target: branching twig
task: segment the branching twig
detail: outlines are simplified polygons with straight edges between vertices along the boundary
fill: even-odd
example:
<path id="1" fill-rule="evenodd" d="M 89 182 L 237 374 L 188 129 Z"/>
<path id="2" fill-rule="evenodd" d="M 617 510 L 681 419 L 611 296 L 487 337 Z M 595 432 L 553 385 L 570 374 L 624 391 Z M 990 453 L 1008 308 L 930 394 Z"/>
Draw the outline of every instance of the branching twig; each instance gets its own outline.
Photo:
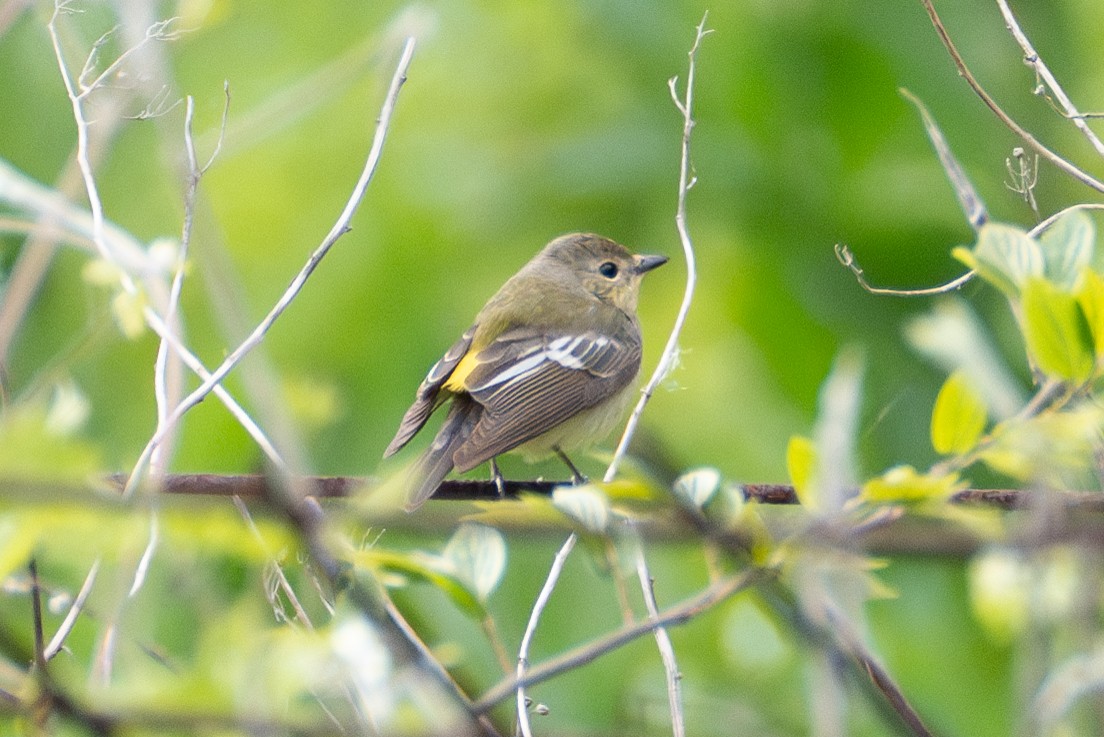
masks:
<path id="1" fill-rule="evenodd" d="M 1104 184 L 1046 147 L 1031 134 L 1008 115 L 984 89 L 970 71 L 930 0 L 919 0 L 928 14 L 943 44 L 952 58 L 960 75 L 1003 124 L 1046 159 L 1081 183 L 1099 192 L 1104 193 Z"/>
<path id="2" fill-rule="evenodd" d="M 684 98 L 680 99 L 676 89 L 677 77 L 671 78 L 668 83 L 671 96 L 683 119 L 683 126 L 676 217 L 676 225 L 687 266 L 687 277 L 683 300 L 661 357 L 628 422 L 603 480 L 608 483 L 615 477 L 621 460 L 625 454 L 646 405 L 659 385 L 677 363 L 678 340 L 692 301 L 697 278 L 694 252 L 686 221 L 686 201 L 688 192 L 696 180 L 692 173 L 690 154 L 690 139 L 695 122 L 692 116 L 693 88 L 697 53 L 702 40 L 711 30 L 705 28 L 706 16 L 704 16 L 696 29 L 695 39 L 688 54 L 689 58 Z"/>
<path id="3" fill-rule="evenodd" d="M 520 731 L 523 737 L 532 737 L 528 716 L 528 705 L 525 689 L 530 645 L 541 615 L 555 587 L 567 558 L 577 541 L 577 535 L 572 533 L 565 541 L 557 553 L 538 597 L 533 607 L 519 648 L 516 675 L 517 718 Z"/>
<path id="4" fill-rule="evenodd" d="M 718 581 L 697 595 L 660 613 L 657 617 L 624 626 L 620 629 L 528 669 L 523 679 L 512 677 L 505 679 L 486 691 L 482 697 L 474 703 L 475 710 L 481 713 L 489 710 L 522 688 L 534 685 L 590 662 L 662 627 L 668 627 L 683 624 L 722 601 L 773 574 L 770 570 L 753 568 Z"/>
<path id="5" fill-rule="evenodd" d="M 154 449 L 164 440 L 167 433 L 185 413 L 202 401 L 243 358 L 261 342 L 271 327 L 299 293 L 322 259 L 341 236 L 350 229 L 350 222 L 377 167 L 395 104 L 413 54 L 414 42 L 412 38 L 407 40 L 380 113 L 376 130 L 368 156 L 360 177 L 341 214 L 330 231 L 270 311 L 244 341 L 191 393 L 180 402 L 168 418 L 165 426 L 153 435 L 136 463 L 126 490 L 128 494 L 134 490 Z"/>
<path id="6" fill-rule="evenodd" d="M 1020 27 L 1006 0 L 997 0 L 998 6 L 1008 29 L 1023 51 L 1025 64 L 1033 69 L 1040 83 L 1035 92 L 1046 96 L 1048 100 L 1052 99 L 1062 114 L 1073 122 L 1100 155 L 1104 157 L 1104 144 L 1087 125 L 1081 112 L 1075 107 Z M 1053 96 L 1046 95 L 1046 89 L 1049 89 Z"/>

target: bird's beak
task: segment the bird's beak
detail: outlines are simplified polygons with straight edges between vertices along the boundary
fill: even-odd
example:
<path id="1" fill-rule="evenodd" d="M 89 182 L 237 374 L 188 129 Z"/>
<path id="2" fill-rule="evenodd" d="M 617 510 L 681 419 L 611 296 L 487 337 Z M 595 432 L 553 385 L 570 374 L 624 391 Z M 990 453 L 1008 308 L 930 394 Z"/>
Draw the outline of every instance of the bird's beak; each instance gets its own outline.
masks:
<path id="1" fill-rule="evenodd" d="M 666 263 L 669 259 L 665 256 L 655 255 L 634 255 L 635 269 L 636 273 L 642 274 L 652 270 Z"/>

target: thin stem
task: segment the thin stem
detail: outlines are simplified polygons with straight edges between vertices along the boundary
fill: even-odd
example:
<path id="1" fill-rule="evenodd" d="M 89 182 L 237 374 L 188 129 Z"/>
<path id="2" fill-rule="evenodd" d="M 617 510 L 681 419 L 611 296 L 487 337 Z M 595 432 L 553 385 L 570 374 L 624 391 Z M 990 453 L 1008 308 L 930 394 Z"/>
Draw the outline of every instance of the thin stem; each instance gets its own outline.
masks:
<path id="1" fill-rule="evenodd" d="M 362 173 L 341 214 L 329 232 L 271 310 L 250 334 L 192 393 L 185 397 L 169 416 L 165 425 L 156 432 L 147 444 L 135 465 L 125 492 L 131 494 L 139 481 L 153 451 L 165 438 L 168 432 L 184 414 L 204 399 L 246 355 L 260 343 L 274 323 L 297 296 L 322 259 L 341 236 L 350 229 L 350 222 L 378 165 L 397 98 L 413 55 L 415 41 L 409 37 L 404 44 L 403 51 L 381 110 L 373 141 Z"/>
<path id="2" fill-rule="evenodd" d="M 1061 111 L 1082 133 L 1100 155 L 1104 157 L 1104 143 L 1087 125 L 1082 114 L 1074 105 L 1033 46 L 1020 26 L 1006 0 L 996 0 L 1008 30 L 1024 52 L 1024 63 L 1034 70 L 1038 79 L 1051 91 L 1054 100 Z M 1046 94 L 1041 84 L 1036 90 L 1036 94 Z"/>
<path id="3" fill-rule="evenodd" d="M 574 532 L 565 541 L 557 553 L 541 591 L 533 607 L 519 648 L 516 675 L 516 697 L 518 725 L 523 737 L 532 737 L 528 716 L 528 707 L 525 689 L 530 646 L 539 620 L 561 574 L 566 560 L 578 539 Z"/>
<path id="4" fill-rule="evenodd" d="M 664 349 L 654 371 L 629 419 L 603 480 L 608 483 L 614 479 L 646 405 L 657 388 L 677 362 L 678 340 L 692 302 L 697 279 L 695 256 L 686 221 L 686 205 L 687 193 L 696 180 L 691 173 L 690 143 L 694 122 L 692 115 L 693 91 L 697 53 L 703 37 L 712 31 L 705 28 L 706 14 L 696 28 L 696 35 L 689 53 L 688 70 L 684 97 L 680 100 L 676 90 L 677 76 L 669 80 L 669 89 L 675 105 L 683 117 L 683 125 L 676 214 L 676 226 L 687 266 L 687 277 L 683 300 Z"/>
<path id="5" fill-rule="evenodd" d="M 984 103 L 997 117 L 1008 128 L 1032 148 L 1057 167 L 1085 185 L 1099 192 L 1104 192 L 1104 184 L 1049 149 L 1010 117 L 984 89 L 970 71 L 930 0 L 919 0 L 928 14 L 943 44 L 948 51 L 959 73 Z"/>

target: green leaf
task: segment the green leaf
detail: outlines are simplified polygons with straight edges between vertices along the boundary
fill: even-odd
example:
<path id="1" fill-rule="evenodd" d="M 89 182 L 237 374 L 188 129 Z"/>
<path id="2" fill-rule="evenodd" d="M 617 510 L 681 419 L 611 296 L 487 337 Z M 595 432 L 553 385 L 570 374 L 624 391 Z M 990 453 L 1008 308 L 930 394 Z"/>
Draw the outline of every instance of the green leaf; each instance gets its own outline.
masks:
<path id="1" fill-rule="evenodd" d="M 443 550 L 442 558 L 452 564 L 457 577 L 466 582 L 481 601 L 485 602 L 490 593 L 498 586 L 505 570 L 507 554 L 505 540 L 500 532 L 488 526 L 474 523 L 464 523 L 459 526 Z"/>
<path id="2" fill-rule="evenodd" d="M 674 483 L 673 487 L 675 494 L 697 509 L 702 509 L 716 493 L 721 484 L 721 474 L 716 468 L 706 467 L 689 471 L 680 476 Z"/>
<path id="3" fill-rule="evenodd" d="M 1049 375 L 1066 380 L 1081 381 L 1088 378 L 1094 367 L 1095 353 L 1089 325 L 1074 296 L 1041 279 L 1033 279 L 1027 283 L 1023 296 L 1024 331 L 1028 350 L 1041 370 Z"/>
<path id="4" fill-rule="evenodd" d="M 474 618 L 481 621 L 486 615 L 486 610 L 478 598 L 459 577 L 443 570 L 448 565 L 443 563 L 441 558 L 420 553 L 402 553 L 375 548 L 357 551 L 351 557 L 355 564 L 369 568 L 382 578 L 385 573 L 396 574 L 431 584 L 447 596 L 460 609 Z"/>
<path id="5" fill-rule="evenodd" d="M 1021 229 L 999 223 L 990 222 L 983 226 L 979 232 L 978 241 L 972 253 L 975 268 L 980 276 L 996 286 L 1010 297 L 1015 297 L 1029 280 L 1044 275 L 1044 259 L 1039 244 Z M 955 254 L 962 260 L 961 252 Z"/>
<path id="6" fill-rule="evenodd" d="M 1092 262 L 1095 236 L 1095 227 L 1091 218 L 1081 210 L 1072 210 L 1057 219 L 1038 239 L 1045 260 L 1045 274 L 1048 280 L 1067 290 L 1074 288 L 1084 268 Z"/>
<path id="7" fill-rule="evenodd" d="M 1077 301 L 1087 323 L 1097 357 L 1104 356 L 1104 277 L 1090 269 L 1083 269 L 1081 282 L 1076 294 Z"/>
<path id="8" fill-rule="evenodd" d="M 933 410 L 931 424 L 931 436 L 934 449 L 941 454 L 962 454 L 973 448 L 984 429 L 987 417 L 985 403 L 962 371 L 956 371 L 946 381 L 937 396 Z"/>
<path id="9" fill-rule="evenodd" d="M 902 465 L 890 469 L 881 476 L 870 480 L 863 485 L 860 497 L 869 502 L 911 502 L 945 498 L 964 487 L 957 474 L 935 475 L 930 473 L 920 474 L 912 466 Z"/>
<path id="10" fill-rule="evenodd" d="M 819 496 L 816 489 L 817 450 L 812 440 L 803 436 L 792 436 L 789 441 L 786 454 L 786 460 L 789 477 L 795 489 L 796 495 L 803 506 L 813 511 L 819 509 Z"/>
<path id="11" fill-rule="evenodd" d="M 609 523 L 610 509 L 608 497 L 594 484 L 575 487 L 571 486 L 559 487 L 553 491 L 552 505 L 561 512 L 583 526 L 587 531 L 600 533 L 605 531 Z"/>

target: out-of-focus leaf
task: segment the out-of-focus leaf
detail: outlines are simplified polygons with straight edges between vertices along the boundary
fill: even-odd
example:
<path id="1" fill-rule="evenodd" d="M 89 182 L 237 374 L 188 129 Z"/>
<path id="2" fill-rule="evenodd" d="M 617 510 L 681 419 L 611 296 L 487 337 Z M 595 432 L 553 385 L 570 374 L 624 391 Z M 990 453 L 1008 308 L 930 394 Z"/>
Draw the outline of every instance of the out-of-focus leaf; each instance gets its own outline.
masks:
<path id="1" fill-rule="evenodd" d="M 139 292 L 132 294 L 125 291 L 119 291 L 112 300 L 112 312 L 120 330 L 125 337 L 131 340 L 136 340 L 144 334 L 146 326 L 143 312 L 147 304 L 145 293 Z"/>
<path id="2" fill-rule="evenodd" d="M 1051 483 L 1062 484 L 1064 479 L 1077 479 L 1094 474 L 1097 454 L 1101 451 L 1100 427 L 1104 424 L 1104 409 L 1092 404 L 1085 403 L 1072 410 L 1057 412 L 1046 412 L 1028 420 L 1001 425 L 992 432 L 993 440 L 978 456 L 982 461 L 1000 473 L 1022 480 L 1042 477 Z"/>
<path id="3" fill-rule="evenodd" d="M 457 607 L 474 618 L 481 620 L 486 616 L 486 612 L 480 600 L 460 577 L 444 570 L 445 566 L 440 559 L 420 553 L 403 553 L 374 548 L 358 551 L 351 556 L 355 564 L 366 566 L 377 574 L 384 573 L 397 574 L 433 585 L 452 600 Z"/>
<path id="4" fill-rule="evenodd" d="M 1044 272 L 1044 259 L 1039 244 L 1021 229 L 1000 223 L 988 222 L 980 229 L 977 243 L 971 252 L 957 247 L 952 253 L 1012 299 L 1016 296 L 1029 279 L 1042 276 Z"/>
<path id="5" fill-rule="evenodd" d="M 1074 288 L 1084 268 L 1092 262 L 1095 236 L 1095 227 L 1091 218 L 1081 210 L 1072 210 L 1060 217 L 1039 237 L 1038 241 L 1042 249 L 1045 262 L 1045 274 L 1048 280 L 1066 290 Z"/>
<path id="6" fill-rule="evenodd" d="M 1092 337 L 1096 358 L 1104 357 L 1104 277 L 1095 271 L 1087 268 L 1082 271 L 1082 279 L 1076 294 L 1077 302 L 1085 318 L 1090 333 Z"/>
<path id="7" fill-rule="evenodd" d="M 4 580 L 16 570 L 26 564 L 30 557 L 43 529 L 41 521 L 37 523 L 27 520 L 21 515 L 14 513 L 0 515 L 0 581 Z"/>
<path id="8" fill-rule="evenodd" d="M 966 452 L 974 446 L 985 427 L 986 417 L 985 405 L 963 372 L 955 372 L 946 381 L 937 396 L 933 410 L 931 424 L 931 436 L 934 449 L 941 454 L 958 454 Z"/>
<path id="9" fill-rule="evenodd" d="M 1032 279 L 1026 285 L 1023 295 L 1023 313 L 1025 338 L 1028 349 L 1039 367 L 1048 375 L 1069 381 L 1083 381 L 1091 374 L 1095 361 L 1095 352 L 1089 326 L 1076 298 L 1043 279 Z"/>
<path id="10" fill-rule="evenodd" d="M 610 509 L 608 497 L 594 483 L 576 487 L 559 487 L 553 492 L 552 501 L 554 507 L 584 527 L 587 531 L 599 533 L 606 531 L 610 517 Z"/>
<path id="11" fill-rule="evenodd" d="M 65 481 L 82 483 L 101 468 L 98 450 L 92 445 L 65 434 L 53 431 L 49 425 L 47 410 L 36 405 L 9 406 L 0 416 L 0 478 L 11 478 L 29 480 Z"/>
<path id="12" fill-rule="evenodd" d="M 1029 575 L 1020 556 L 1005 549 L 982 554 L 971 561 L 968 571 L 970 603 L 975 617 L 992 637 L 999 642 L 1009 642 L 1025 630 L 1029 620 Z"/>
<path id="13" fill-rule="evenodd" d="M 890 469 L 880 476 L 868 481 L 863 485 L 861 495 L 868 502 L 911 502 L 944 499 L 965 486 L 956 474 L 935 475 L 928 473 L 918 473 L 912 466 L 902 465 Z"/>
<path id="14" fill-rule="evenodd" d="M 507 555 L 505 539 L 499 531 L 489 526 L 473 523 L 463 523 L 457 529 L 443 550 L 442 557 L 452 565 L 457 576 L 469 584 L 479 599 L 485 602 L 490 593 L 498 586 L 505 570 Z"/>
<path id="15" fill-rule="evenodd" d="M 913 318 L 906 326 L 905 336 L 913 346 L 949 374 L 960 370 L 964 372 L 985 402 L 991 417 L 1001 419 L 1015 415 L 1026 400 L 1019 384 L 994 346 L 984 326 L 965 301 L 958 299 L 945 299 L 938 302 L 930 313 Z"/>
<path id="16" fill-rule="evenodd" d="M 675 494 L 689 504 L 698 509 L 703 508 L 720 488 L 722 478 L 720 472 L 716 468 L 707 467 L 692 470 L 681 475 L 674 483 L 673 487 Z"/>
<path id="17" fill-rule="evenodd" d="M 819 507 L 819 501 L 816 484 L 817 451 L 812 439 L 802 436 L 792 436 L 787 446 L 786 459 L 788 474 L 793 485 L 797 496 L 803 506 L 815 512 Z"/>

